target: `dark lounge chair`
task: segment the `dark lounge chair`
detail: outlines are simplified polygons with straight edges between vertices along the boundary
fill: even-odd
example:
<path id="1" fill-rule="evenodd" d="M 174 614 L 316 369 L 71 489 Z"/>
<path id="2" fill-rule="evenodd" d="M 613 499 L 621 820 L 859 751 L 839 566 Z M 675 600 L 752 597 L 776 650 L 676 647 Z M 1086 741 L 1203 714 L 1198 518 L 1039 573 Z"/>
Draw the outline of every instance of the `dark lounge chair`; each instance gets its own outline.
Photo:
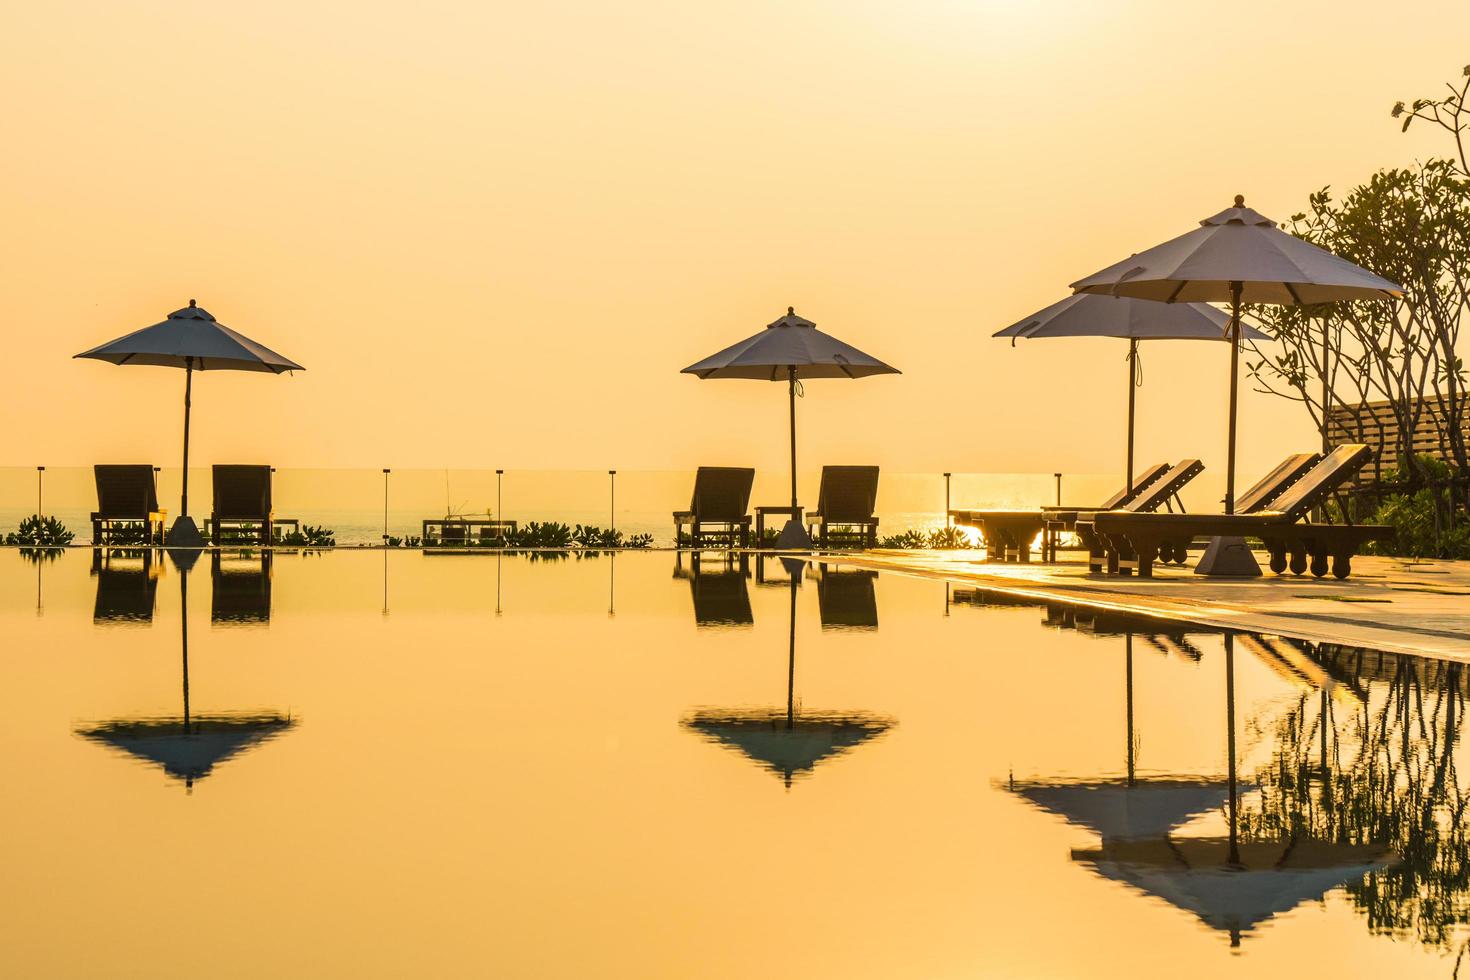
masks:
<path id="1" fill-rule="evenodd" d="M 1044 531 L 1043 560 L 1055 560 L 1055 536 L 1064 531 L 1074 531 L 1080 517 L 1096 512 L 1126 505 L 1158 481 L 1171 467 L 1161 462 L 1150 467 L 1135 477 L 1131 490 L 1126 486 L 1097 506 L 1089 507 L 1046 506 L 1035 510 L 952 510 L 948 513 L 959 524 L 980 528 L 985 541 L 988 556 L 993 559 L 1029 561 L 1031 542 Z"/>
<path id="2" fill-rule="evenodd" d="M 749 547 L 751 519 L 748 513 L 755 472 L 754 468 L 720 467 L 700 467 L 697 472 L 690 510 L 673 512 L 676 545 L 685 527 L 689 529 L 689 545 L 698 549 L 708 540 L 722 541 L 731 547 Z"/>
<path id="3" fill-rule="evenodd" d="M 1307 453 L 1288 456 L 1242 495 L 1237 502 L 1237 513 L 1252 513 L 1262 510 L 1277 499 L 1321 459 L 1320 454 Z M 1112 574 L 1136 568 L 1136 558 L 1126 540 L 1114 540 L 1097 533 L 1093 514 L 1084 519 L 1079 532 L 1088 546 L 1090 570 L 1094 572 L 1107 571 Z M 1162 559 L 1183 565 L 1187 557 L 1187 550 L 1182 548 Z M 1158 508 L 1122 507 L 1115 510 L 1137 513 L 1156 512 Z"/>
<path id="4" fill-rule="evenodd" d="M 1151 575 L 1154 560 L 1179 559 L 1194 537 L 1223 536 L 1255 537 L 1261 540 L 1270 557 L 1269 568 L 1278 575 L 1289 569 L 1298 576 L 1309 570 L 1318 578 L 1330 572 L 1339 579 L 1351 574 L 1351 558 L 1366 541 L 1392 539 L 1393 529 L 1385 526 L 1309 523 L 1309 513 L 1350 480 L 1373 457 L 1370 447 L 1360 444 L 1349 444 L 1336 447 L 1262 509 L 1249 513 L 1207 515 L 1100 513 L 1093 520 L 1097 532 L 1130 551 L 1130 563 L 1143 578 Z"/>
<path id="5" fill-rule="evenodd" d="M 1098 513 L 1154 513 L 1165 507 L 1170 513 L 1177 504 L 1179 513 L 1183 514 L 1183 506 L 1178 497 L 1178 491 L 1205 468 L 1198 459 L 1186 459 L 1173 467 L 1151 486 L 1120 509 Z M 1099 514 L 1078 518 L 1077 533 L 1089 550 L 1089 569 L 1094 572 L 1101 571 L 1105 565 L 1109 571 L 1116 571 L 1119 553 L 1109 547 L 1108 540 L 1096 532 L 1095 519 Z"/>
<path id="6" fill-rule="evenodd" d="M 272 541 L 273 506 L 271 468 L 266 465 L 214 465 L 213 470 L 213 507 L 210 530 L 213 544 L 247 542 L 269 545 Z"/>
<path id="7" fill-rule="evenodd" d="M 155 543 L 161 540 L 166 512 L 159 509 L 153 467 L 145 464 L 112 465 L 104 464 L 93 467 L 99 508 L 90 514 L 93 544 L 100 545 L 112 540 L 115 531 L 140 525 L 145 528 L 144 540 L 139 542 L 134 534 L 128 534 L 129 543 Z"/>
<path id="8" fill-rule="evenodd" d="M 805 516 L 809 530 L 820 525 L 820 546 L 827 547 L 831 538 L 856 538 L 862 547 L 875 547 L 879 520 L 874 514 L 879 476 L 879 466 L 823 466 L 817 509 Z"/>

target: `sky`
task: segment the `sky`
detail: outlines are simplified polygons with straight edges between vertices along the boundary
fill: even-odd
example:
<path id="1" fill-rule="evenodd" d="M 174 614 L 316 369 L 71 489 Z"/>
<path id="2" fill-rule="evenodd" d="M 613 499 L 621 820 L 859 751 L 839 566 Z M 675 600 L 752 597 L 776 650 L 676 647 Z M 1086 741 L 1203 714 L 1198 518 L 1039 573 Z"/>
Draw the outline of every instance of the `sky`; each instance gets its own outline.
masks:
<path id="1" fill-rule="evenodd" d="M 1041 341 L 1012 347 L 989 334 L 1068 293 L 1067 283 L 1188 229 L 1242 193 L 1254 208 L 1283 221 L 1325 184 L 1344 189 L 1378 169 L 1446 152 L 1447 142 L 1426 127 L 1402 135 L 1388 111 L 1395 100 L 1435 93 L 1470 60 L 1470 5 L 1425 0 L 1385 38 L 1380 5 L 1365 3 L 1200 3 L 809 0 L 720 5 L 677 3 L 59 3 L 13 8 L 0 39 L 0 84 L 6 94 L 0 313 L 8 363 L 0 390 L 0 466 L 177 460 L 183 374 L 69 358 L 197 300 L 223 322 L 307 366 L 293 377 L 210 372 L 195 383 L 193 463 L 267 461 L 283 467 L 686 468 L 700 463 L 786 467 L 786 394 L 777 384 L 695 380 L 678 369 L 758 330 L 791 306 L 826 330 L 902 369 L 901 377 L 809 382 L 799 408 L 803 463 L 873 463 L 904 472 L 1099 472 L 1122 468 L 1127 370 L 1120 341 Z M 1223 467 L 1227 351 L 1219 345 L 1160 343 L 1144 350 L 1138 458 L 1197 456 Z M 1260 394 L 1242 400 L 1241 478 L 1317 441 L 1301 407 Z"/>

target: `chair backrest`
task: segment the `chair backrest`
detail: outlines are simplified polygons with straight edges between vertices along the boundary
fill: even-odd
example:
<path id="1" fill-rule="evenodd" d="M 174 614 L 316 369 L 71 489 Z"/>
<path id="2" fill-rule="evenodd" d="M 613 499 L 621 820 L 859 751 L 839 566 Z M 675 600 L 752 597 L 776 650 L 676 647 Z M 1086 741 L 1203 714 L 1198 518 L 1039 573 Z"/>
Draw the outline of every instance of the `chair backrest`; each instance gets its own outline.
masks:
<path id="1" fill-rule="evenodd" d="M 1136 513 L 1148 513 L 1158 510 L 1184 486 L 1205 469 L 1199 459 L 1186 459 L 1169 469 L 1167 473 L 1137 495 L 1120 509 Z"/>
<path id="2" fill-rule="evenodd" d="M 141 464 L 112 465 L 101 464 L 94 467 L 94 472 L 98 501 L 97 514 L 102 518 L 133 518 L 145 521 L 149 514 L 158 510 L 154 473 L 151 465 Z"/>
<path id="3" fill-rule="evenodd" d="M 1295 522 L 1348 481 L 1372 458 L 1372 450 L 1365 444 L 1345 444 L 1336 447 L 1273 502 L 1270 511 L 1282 514 Z"/>
<path id="4" fill-rule="evenodd" d="M 1306 473 L 1323 457 L 1318 453 L 1303 453 L 1289 456 L 1237 499 L 1235 503 L 1235 513 L 1248 514 L 1265 509 Z"/>
<path id="5" fill-rule="evenodd" d="M 213 513 L 222 519 L 265 519 L 272 513 L 271 470 L 268 465 L 214 465 L 213 470 Z"/>
<path id="6" fill-rule="evenodd" d="M 1143 492 L 1171 469 L 1167 463 L 1159 463 L 1150 467 L 1134 477 L 1131 491 L 1126 485 L 1101 504 L 1101 508 L 1105 510 L 1116 509 L 1123 506 Z"/>
<path id="7" fill-rule="evenodd" d="M 700 466 L 697 473 L 690 509 L 697 520 L 707 522 L 739 521 L 747 515 L 755 472 L 754 468 L 726 467 L 708 467 Z"/>
<path id="8" fill-rule="evenodd" d="M 818 498 L 818 511 L 827 523 L 866 522 L 874 517 L 879 476 L 879 466 L 859 466 L 837 465 L 823 467 Z"/>

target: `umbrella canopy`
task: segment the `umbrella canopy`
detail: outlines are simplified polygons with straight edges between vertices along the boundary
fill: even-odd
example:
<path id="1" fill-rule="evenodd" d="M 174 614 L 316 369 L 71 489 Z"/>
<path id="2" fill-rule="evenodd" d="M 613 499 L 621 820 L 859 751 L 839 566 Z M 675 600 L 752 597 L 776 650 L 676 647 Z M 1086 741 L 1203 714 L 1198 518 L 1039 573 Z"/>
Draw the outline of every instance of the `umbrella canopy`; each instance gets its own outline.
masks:
<path id="1" fill-rule="evenodd" d="M 305 368 L 223 325 L 191 299 L 188 307 L 170 313 L 165 320 L 74 356 L 101 360 L 120 365 L 147 365 L 183 368 L 186 372 L 184 411 L 183 485 L 180 514 L 169 532 L 169 543 L 178 546 L 196 546 L 203 541 L 188 513 L 189 433 L 193 371 L 230 370 L 281 373 Z"/>
<path id="2" fill-rule="evenodd" d="M 1072 284 L 1074 291 L 1174 302 L 1231 302 L 1231 346 L 1225 511 L 1234 512 L 1234 493 L 1239 341 L 1241 335 L 1240 306 L 1246 302 L 1282 305 L 1316 304 L 1347 300 L 1394 298 L 1403 295 L 1400 286 L 1279 229 L 1274 221 L 1245 206 L 1244 197 L 1237 195 L 1233 206 L 1201 221 L 1199 228 L 1112 265 Z"/>
<path id="3" fill-rule="evenodd" d="M 817 329 L 814 322 L 795 314 L 791 306 L 787 314 L 767 325 L 764 330 L 683 369 L 681 373 L 693 374 L 702 379 L 723 378 L 775 381 L 787 380 L 793 376 L 798 380 L 817 378 L 857 378 L 875 375 L 900 373 L 897 369 Z"/>
<path id="4" fill-rule="evenodd" d="M 1125 297 L 1108 297 L 1080 292 L 1068 297 L 994 334 L 1011 340 L 1062 337 L 1111 337 L 1129 339 L 1128 419 L 1125 476 L 1128 491 L 1133 490 L 1135 411 L 1136 388 L 1142 383 L 1137 344 L 1141 340 L 1189 339 L 1229 341 L 1231 317 L 1213 307 L 1198 303 L 1169 304 Z M 1270 340 L 1268 335 L 1247 325 L 1243 330 L 1252 340 Z"/>
<path id="5" fill-rule="evenodd" d="M 1159 302 L 1082 293 L 1071 295 L 995 333 L 996 338 L 1035 339 L 1062 337 L 1103 337 L 1142 340 L 1186 339 L 1228 341 L 1230 316 L 1211 306 L 1201 303 L 1164 304 Z M 1245 327 L 1246 335 L 1259 340 L 1270 340 L 1269 335 L 1250 327 Z"/>
<path id="6" fill-rule="evenodd" d="M 701 379 L 724 378 L 788 382 L 790 412 L 791 506 L 797 508 L 795 401 L 801 380 L 816 378 L 861 378 L 875 375 L 900 373 L 897 369 L 817 329 L 814 322 L 797 315 L 790 306 L 787 314 L 767 325 L 764 330 L 683 369 L 681 373 L 692 374 Z M 810 547 L 810 540 L 794 513 L 782 533 L 781 540 L 784 545 Z"/>
<path id="7" fill-rule="evenodd" d="M 1075 850 L 1072 859 L 1089 865 L 1096 874 L 1124 883 L 1194 914 L 1210 927 L 1230 933 L 1232 945 L 1238 945 L 1241 935 L 1273 916 L 1288 912 L 1302 902 L 1321 899 L 1327 891 L 1392 864 L 1396 857 L 1386 846 L 1300 838 L 1242 843 L 1237 848 L 1224 838 L 1179 839 L 1162 837 L 1150 840 L 1105 842 L 1100 848 Z"/>
<path id="8" fill-rule="evenodd" d="M 141 329 L 75 356 L 102 360 L 117 364 L 164 366 L 194 370 L 231 370 L 281 373 L 305 368 L 227 327 L 191 299 L 188 307 L 170 313 L 165 320 Z"/>

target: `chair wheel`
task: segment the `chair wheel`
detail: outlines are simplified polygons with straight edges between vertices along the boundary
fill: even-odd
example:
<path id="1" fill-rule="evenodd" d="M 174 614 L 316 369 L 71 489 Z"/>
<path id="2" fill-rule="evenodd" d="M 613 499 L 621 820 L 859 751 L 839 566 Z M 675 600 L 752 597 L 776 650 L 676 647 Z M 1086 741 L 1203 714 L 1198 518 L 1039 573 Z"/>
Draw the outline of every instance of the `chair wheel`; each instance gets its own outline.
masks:
<path id="1" fill-rule="evenodd" d="M 1315 554 L 1311 556 L 1310 569 L 1312 576 L 1319 578 L 1323 577 L 1329 572 L 1329 560 L 1327 555 L 1323 554 Z"/>
<path id="2" fill-rule="evenodd" d="M 1346 579 L 1351 573 L 1351 555 L 1339 555 L 1333 557 L 1332 564 L 1332 574 L 1338 579 Z"/>
<path id="3" fill-rule="evenodd" d="M 1287 559 L 1284 552 L 1276 551 L 1271 551 L 1269 561 L 1269 567 L 1272 572 L 1278 575 L 1283 574 L 1287 569 Z"/>
<path id="4" fill-rule="evenodd" d="M 1305 553 L 1300 551 L 1294 551 L 1290 553 L 1289 564 L 1289 568 L 1292 574 L 1300 576 L 1304 574 L 1307 570 L 1307 559 Z"/>

